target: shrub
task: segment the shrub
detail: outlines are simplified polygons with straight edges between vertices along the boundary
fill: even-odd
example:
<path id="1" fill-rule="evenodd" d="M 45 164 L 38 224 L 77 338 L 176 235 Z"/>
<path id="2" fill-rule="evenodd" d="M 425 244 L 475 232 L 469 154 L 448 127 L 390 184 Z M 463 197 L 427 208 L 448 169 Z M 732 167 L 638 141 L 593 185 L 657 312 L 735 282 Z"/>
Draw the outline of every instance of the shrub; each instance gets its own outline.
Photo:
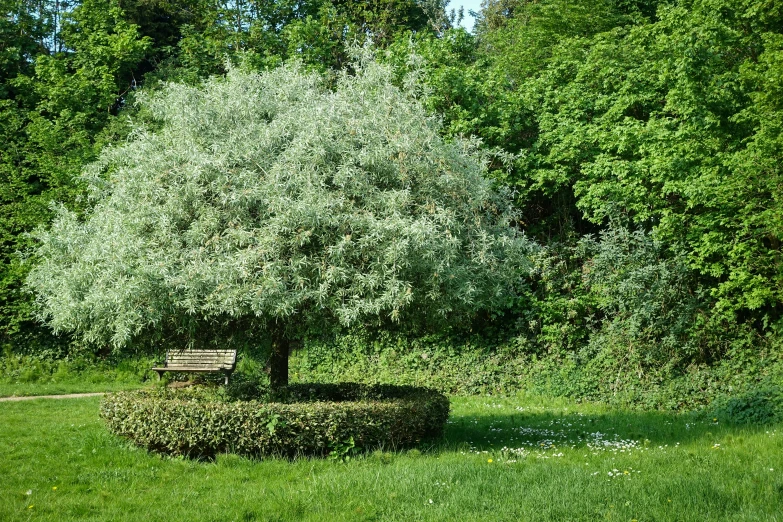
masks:
<path id="1" fill-rule="evenodd" d="M 667 249 L 662 242 L 643 230 L 632 231 L 626 228 L 614 226 L 600 233 L 600 239 L 586 237 L 581 242 L 581 248 L 594 255 L 582 266 L 583 278 L 595 300 L 596 307 L 602 320 L 596 324 L 587 344 L 580 354 L 581 358 L 608 357 L 617 360 L 636 357 L 638 365 L 645 369 L 671 364 L 687 365 L 693 361 L 704 362 L 706 349 L 699 345 L 705 341 L 705 332 L 699 330 L 699 312 L 709 307 L 698 297 L 701 293 L 688 267 L 685 254 L 675 247 Z M 600 354 L 608 349 L 609 353 Z"/>
<path id="2" fill-rule="evenodd" d="M 766 386 L 746 392 L 739 396 L 719 401 L 714 410 L 716 416 L 723 420 L 736 424 L 766 424 L 774 422 L 783 418 L 783 388 L 776 386 Z"/>
<path id="3" fill-rule="evenodd" d="M 102 402 L 100 412 L 110 431 L 150 450 L 166 454 L 196 457 L 211 457 L 218 453 L 231 452 L 249 456 L 278 455 L 292 457 L 307 455 L 319 456 L 328 454 L 346 456 L 349 451 L 404 447 L 441 436 L 450 410 L 447 396 L 430 389 L 404 386 L 368 386 L 342 383 L 337 385 L 317 384 L 298 384 L 275 393 L 274 402 L 255 400 L 235 400 L 228 394 L 203 388 L 179 390 L 163 389 L 123 392 L 106 396 Z"/>
<path id="4" fill-rule="evenodd" d="M 356 329 L 331 338 L 309 340 L 292 358 L 292 375 L 296 380 L 326 382 L 338 378 L 370 384 L 381 382 L 432 387 L 450 395 L 504 394 L 513 395 L 521 392 L 550 397 L 569 397 L 581 400 L 606 402 L 615 406 L 647 409 L 686 410 L 703 408 L 722 396 L 736 396 L 748 390 L 783 381 L 783 350 L 779 336 L 758 337 L 748 325 L 726 332 L 724 356 L 711 364 L 686 364 L 674 358 L 665 364 L 652 365 L 643 346 L 633 345 L 623 353 L 619 344 L 602 347 L 591 358 L 575 349 L 549 347 L 545 349 L 524 335 L 504 337 L 476 328 L 468 334 L 458 331 L 425 336 L 385 331 L 379 332 Z"/>
<path id="5" fill-rule="evenodd" d="M 65 358 L 54 359 L 41 355 L 27 355 L 14 353 L 9 350 L 0 355 L 0 383 L 7 384 L 32 383 L 43 384 L 82 383 L 140 383 L 153 377 L 155 373 L 149 372 L 154 363 L 150 358 L 144 357 L 101 358 L 88 354 L 72 354 Z"/>

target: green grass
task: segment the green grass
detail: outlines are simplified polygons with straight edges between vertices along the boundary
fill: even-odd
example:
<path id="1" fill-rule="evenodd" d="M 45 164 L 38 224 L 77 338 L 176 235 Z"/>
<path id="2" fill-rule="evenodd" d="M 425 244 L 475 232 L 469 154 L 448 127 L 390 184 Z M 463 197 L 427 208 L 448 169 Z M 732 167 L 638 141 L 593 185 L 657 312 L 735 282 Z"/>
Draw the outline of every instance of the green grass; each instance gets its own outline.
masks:
<path id="1" fill-rule="evenodd" d="M 0 383 L 0 397 L 15 397 L 80 393 L 103 392 L 111 392 L 141 388 L 143 384 L 131 382 L 103 382 L 73 381 L 71 382 L 39 383 L 30 384 L 22 383 Z"/>
<path id="2" fill-rule="evenodd" d="M 708 521 L 783 520 L 783 425 L 738 428 L 689 415 L 617 411 L 598 406 L 530 398 L 456 397 L 445 441 L 409 452 L 374 452 L 346 463 L 305 459 L 294 462 L 274 459 L 259 462 L 225 454 L 212 463 L 162 458 L 135 448 L 107 433 L 97 415 L 99 399 L 38 400 L 0 405 L 0 520 L 190 521 L 309 520 L 315 521 L 364 520 L 525 520 Z"/>

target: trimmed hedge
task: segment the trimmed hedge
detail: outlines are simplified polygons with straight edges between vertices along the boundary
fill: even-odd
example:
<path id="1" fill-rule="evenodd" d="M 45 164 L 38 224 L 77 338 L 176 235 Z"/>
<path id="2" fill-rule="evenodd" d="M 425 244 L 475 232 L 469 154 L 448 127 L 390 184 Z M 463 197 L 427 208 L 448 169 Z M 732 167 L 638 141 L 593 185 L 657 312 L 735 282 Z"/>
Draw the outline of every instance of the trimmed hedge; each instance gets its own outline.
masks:
<path id="1" fill-rule="evenodd" d="M 310 455 L 319 456 L 329 454 L 343 456 L 349 451 L 413 446 L 423 440 L 441 437 L 449 412 L 449 402 L 446 396 L 432 389 L 408 386 L 374 386 L 347 383 L 343 384 L 295 384 L 275 395 L 274 402 L 255 400 L 232 400 L 226 395 L 202 389 L 190 390 L 155 389 L 109 394 L 101 402 L 100 413 L 110 431 L 152 451 L 170 455 L 205 457 L 228 452 L 251 456 L 277 455 L 291 457 Z"/>

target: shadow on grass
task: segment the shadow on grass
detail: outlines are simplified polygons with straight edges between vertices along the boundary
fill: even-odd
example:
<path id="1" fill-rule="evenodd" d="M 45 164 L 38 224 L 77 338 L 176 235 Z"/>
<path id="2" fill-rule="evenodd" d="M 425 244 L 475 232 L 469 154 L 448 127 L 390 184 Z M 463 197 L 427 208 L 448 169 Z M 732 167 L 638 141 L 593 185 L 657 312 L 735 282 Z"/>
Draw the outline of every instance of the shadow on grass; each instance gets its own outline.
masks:
<path id="1" fill-rule="evenodd" d="M 763 426 L 739 426 L 727 424 L 704 415 L 655 412 L 617 412 L 594 414 L 545 412 L 537 413 L 523 411 L 518 413 L 452 414 L 447 425 L 444 438 L 431 446 L 432 451 L 453 450 L 457 448 L 470 449 L 479 451 L 497 449 L 504 447 L 513 448 L 525 447 L 533 449 L 574 448 L 636 448 L 646 446 L 672 446 L 706 438 L 711 439 L 740 431 L 744 433 L 767 429 Z"/>

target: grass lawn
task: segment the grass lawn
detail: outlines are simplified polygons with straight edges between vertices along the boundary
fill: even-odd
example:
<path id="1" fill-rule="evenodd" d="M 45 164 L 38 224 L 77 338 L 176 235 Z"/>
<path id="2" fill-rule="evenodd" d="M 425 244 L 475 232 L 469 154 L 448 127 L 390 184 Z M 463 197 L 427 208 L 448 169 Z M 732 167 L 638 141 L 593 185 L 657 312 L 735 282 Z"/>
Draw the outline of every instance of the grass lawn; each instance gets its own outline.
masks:
<path id="1" fill-rule="evenodd" d="M 40 383 L 29 384 L 23 383 L 0 383 L 0 397 L 50 395 L 80 393 L 103 392 L 109 392 L 142 388 L 143 384 L 131 382 L 103 382 L 76 381 L 72 382 Z"/>
<path id="2" fill-rule="evenodd" d="M 149 370 L 155 364 L 151 358 L 126 359 L 118 361 L 112 361 L 93 359 L 80 359 L 73 361 L 55 361 L 38 359 L 30 356 L 0 356 L 0 397 L 67 394 L 74 393 L 107 392 L 141 388 L 148 384 L 148 378 L 157 379 Z"/>
<path id="3" fill-rule="evenodd" d="M 259 462 L 226 454 L 212 463 L 163 458 L 141 451 L 108 434 L 97 416 L 99 398 L 0 403 L 0 520 L 190 521 L 255 520 L 412 520 L 651 521 L 783 520 L 783 425 L 741 428 L 691 416 L 617 411 L 598 406 L 529 398 L 454 398 L 446 440 L 418 451 L 375 453 L 345 463 L 305 459 L 294 462 L 274 459 Z"/>

